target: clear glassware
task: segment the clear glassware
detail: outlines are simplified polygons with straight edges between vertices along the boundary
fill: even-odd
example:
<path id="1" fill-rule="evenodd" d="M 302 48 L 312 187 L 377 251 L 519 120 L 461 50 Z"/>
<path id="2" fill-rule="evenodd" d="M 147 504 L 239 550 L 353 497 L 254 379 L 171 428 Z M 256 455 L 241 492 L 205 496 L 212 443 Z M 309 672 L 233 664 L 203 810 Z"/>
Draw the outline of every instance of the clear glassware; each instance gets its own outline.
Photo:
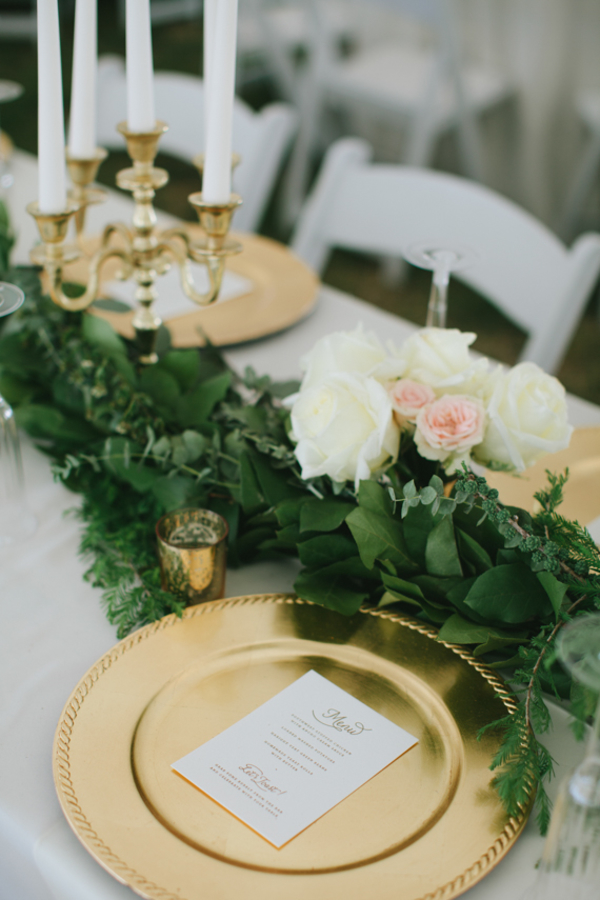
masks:
<path id="1" fill-rule="evenodd" d="M 13 147 L 12 142 L 6 133 L 0 130 L 0 196 L 13 185 L 14 178 L 10 169 L 10 159 Z M 6 103 L 16 99 L 22 94 L 24 90 L 23 86 L 13 81 L 0 79 L 0 104 Z"/>
<path id="2" fill-rule="evenodd" d="M 600 698 L 593 725 L 588 738 L 583 761 L 560 787 L 535 884 L 525 895 L 523 900 L 597 900 L 600 896 Z M 595 692 L 600 692 L 600 614 L 592 614 L 577 619 L 562 629 L 557 644 L 558 656 L 574 678 Z"/>
<path id="3" fill-rule="evenodd" d="M 37 522 L 27 505 L 19 438 L 12 408 L 0 394 L 0 548 L 30 536 L 35 530 Z M 20 307 L 24 299 L 23 291 L 14 285 L 0 282 L 0 316 L 8 315 Z"/>
<path id="4" fill-rule="evenodd" d="M 446 327 L 448 288 L 451 274 L 472 264 L 476 261 L 477 255 L 472 249 L 459 244 L 438 243 L 434 241 L 422 241 L 409 245 L 403 255 L 406 260 L 417 267 L 433 271 L 432 284 L 428 304 L 426 327 Z"/>

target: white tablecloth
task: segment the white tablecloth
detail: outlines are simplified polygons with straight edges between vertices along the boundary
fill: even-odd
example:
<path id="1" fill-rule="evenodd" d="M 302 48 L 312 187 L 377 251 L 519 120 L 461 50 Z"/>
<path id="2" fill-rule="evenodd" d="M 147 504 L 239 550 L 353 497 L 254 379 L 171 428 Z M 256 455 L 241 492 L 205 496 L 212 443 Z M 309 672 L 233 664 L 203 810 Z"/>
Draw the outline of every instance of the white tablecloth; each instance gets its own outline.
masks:
<path id="1" fill-rule="evenodd" d="M 52 781 L 51 752 L 54 731 L 67 696 L 89 667 L 115 643 L 115 634 L 100 606 L 100 592 L 83 581 L 85 563 L 78 557 L 79 525 L 75 517 L 64 514 L 79 501 L 62 486 L 52 481 L 47 460 L 25 440 L 24 453 L 30 504 L 40 523 L 36 535 L 20 545 L 0 552 L 0 593 L 2 608 L 0 643 L 0 900 L 116 900 L 135 896 L 97 865 L 74 837 L 61 814 Z M 382 337 L 400 343 L 416 326 L 337 291 L 323 288 L 315 313 L 286 333 L 229 351 L 227 357 L 236 368 L 251 365 L 280 379 L 298 376 L 298 358 L 311 347 L 319 336 L 337 329 L 350 329 L 360 321 Z M 506 900 L 507 895 L 517 898 L 534 876 L 534 867 L 542 845 L 534 824 L 529 823 L 522 838 L 490 875 L 468 893 L 470 900 Z M 227 596 L 290 589 L 299 564 L 292 562 L 263 564 L 228 573 Z M 555 729 L 548 741 L 560 775 L 577 762 L 581 751 L 569 735 L 563 710 L 555 711 Z M 600 408 L 576 398 L 569 398 L 571 418 L 576 426 L 600 424 Z M 35 183 L 19 185 L 20 195 L 37 193 Z"/>

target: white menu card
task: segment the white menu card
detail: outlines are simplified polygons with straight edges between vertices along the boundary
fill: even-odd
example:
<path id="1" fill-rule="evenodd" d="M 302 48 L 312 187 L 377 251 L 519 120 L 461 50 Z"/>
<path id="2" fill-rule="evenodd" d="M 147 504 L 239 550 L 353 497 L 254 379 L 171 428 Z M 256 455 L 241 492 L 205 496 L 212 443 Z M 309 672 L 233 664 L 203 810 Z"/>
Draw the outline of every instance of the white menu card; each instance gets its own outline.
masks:
<path id="1" fill-rule="evenodd" d="M 281 847 L 417 743 L 417 739 L 328 680 L 311 670 L 247 716 L 171 765 L 176 772 L 219 803 L 276 847 Z"/>

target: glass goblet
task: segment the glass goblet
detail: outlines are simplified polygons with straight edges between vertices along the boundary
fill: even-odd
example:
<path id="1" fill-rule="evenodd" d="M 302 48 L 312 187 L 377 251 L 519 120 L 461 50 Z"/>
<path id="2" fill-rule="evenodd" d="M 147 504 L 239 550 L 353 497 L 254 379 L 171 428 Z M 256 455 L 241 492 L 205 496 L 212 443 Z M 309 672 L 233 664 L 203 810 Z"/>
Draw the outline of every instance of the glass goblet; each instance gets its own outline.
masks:
<path id="1" fill-rule="evenodd" d="M 426 327 L 446 328 L 448 286 L 452 272 L 463 269 L 476 261 L 478 255 L 470 248 L 456 244 L 451 244 L 442 241 L 438 242 L 432 240 L 416 242 L 407 247 L 403 254 L 406 260 L 417 267 L 433 271 L 432 284 L 428 304 Z"/>
<path id="2" fill-rule="evenodd" d="M 0 194 L 12 186 L 14 179 L 10 169 L 10 158 L 13 148 L 12 142 L 6 133 L 0 130 Z M 13 81 L 0 79 L 0 104 L 12 101 L 20 97 L 24 90 L 23 86 Z"/>
<path id="3" fill-rule="evenodd" d="M 36 530 L 36 520 L 28 508 L 25 496 L 25 489 L 19 437 L 12 408 L 0 394 L 0 548 L 31 535 Z M 24 295 L 21 289 L 11 284 L 0 282 L 0 316 L 8 315 L 20 307 L 24 299 Z"/>
<path id="4" fill-rule="evenodd" d="M 595 900 L 600 896 L 600 701 L 587 742 L 583 761 L 560 787 L 535 884 L 525 896 L 528 900 Z M 572 677 L 594 692 L 600 692 L 600 614 L 591 614 L 578 618 L 563 628 L 557 641 L 557 650 L 559 658 Z"/>

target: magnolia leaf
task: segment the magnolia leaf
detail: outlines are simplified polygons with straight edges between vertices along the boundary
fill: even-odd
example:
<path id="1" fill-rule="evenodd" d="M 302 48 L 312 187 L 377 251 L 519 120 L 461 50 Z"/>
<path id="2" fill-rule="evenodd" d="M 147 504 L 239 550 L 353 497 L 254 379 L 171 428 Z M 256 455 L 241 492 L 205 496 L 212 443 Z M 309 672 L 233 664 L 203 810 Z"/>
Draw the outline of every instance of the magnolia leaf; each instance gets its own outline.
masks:
<path id="1" fill-rule="evenodd" d="M 311 498 L 302 503 L 300 511 L 300 531 L 312 531 L 327 532 L 336 530 L 356 507 L 354 503 L 350 503 L 339 500 Z"/>
<path id="2" fill-rule="evenodd" d="M 439 633 L 438 640 L 451 643 L 466 644 L 477 644 L 474 654 L 478 656 L 491 651 L 520 644 L 527 637 L 525 632 L 512 632 L 469 621 L 460 615 L 455 613 L 446 620 Z"/>
<path id="3" fill-rule="evenodd" d="M 4 372 L 0 376 L 0 395 L 12 406 L 28 403 L 33 396 L 34 390 L 32 386 L 25 381 L 10 373 Z"/>
<path id="4" fill-rule="evenodd" d="M 409 510 L 403 521 L 403 532 L 409 554 L 418 564 L 420 569 L 424 570 L 426 566 L 425 552 L 429 535 L 437 523 L 441 522 L 441 517 L 434 514 L 432 507 L 424 506 L 419 504 Z"/>
<path id="5" fill-rule="evenodd" d="M 201 382 L 192 392 L 178 398 L 176 408 L 176 419 L 183 428 L 194 428 L 206 422 L 216 405 L 225 398 L 231 383 L 231 373 L 227 371 Z M 162 375 L 167 375 L 175 380 L 169 373 L 163 371 Z"/>
<path id="6" fill-rule="evenodd" d="M 421 608 L 421 604 L 410 596 L 398 592 L 386 591 L 382 596 L 378 604 L 378 608 L 384 608 L 401 602 L 417 608 Z"/>
<path id="7" fill-rule="evenodd" d="M 544 571 L 536 573 L 537 578 L 544 588 L 549 597 L 557 619 L 568 589 L 567 585 L 559 581 L 555 576 L 548 572 Z"/>
<path id="8" fill-rule="evenodd" d="M 154 401 L 159 409 L 171 416 L 180 395 L 180 390 L 179 385 L 175 377 L 168 372 L 161 370 L 156 366 L 146 366 L 141 373 L 139 379 L 139 383 L 140 389 L 149 395 Z"/>
<path id="9" fill-rule="evenodd" d="M 380 485 L 376 481 L 364 480 L 360 482 L 358 494 L 358 502 L 360 507 L 383 516 L 391 516 L 393 511 L 393 504 L 388 492 Z"/>
<path id="10" fill-rule="evenodd" d="M 545 617 L 552 609 L 550 599 L 535 574 L 523 563 L 495 566 L 477 578 L 471 587 L 465 600 L 466 605 L 489 621 L 516 624 L 524 623 L 536 617 Z"/>
<path id="11" fill-rule="evenodd" d="M 398 572 L 406 574 L 416 571 L 417 567 L 408 554 L 401 526 L 396 520 L 359 507 L 352 512 L 345 520 L 348 525 L 356 542 L 362 561 L 368 569 L 372 568 L 377 558 L 388 559 L 394 564 Z"/>
<path id="12" fill-rule="evenodd" d="M 112 358 L 117 355 L 126 356 L 126 346 L 123 340 L 106 320 L 91 313 L 85 313 L 82 317 L 82 332 L 85 339 L 91 344 L 95 346 L 108 356 Z"/>
<path id="13" fill-rule="evenodd" d="M 38 404 L 25 404 L 15 409 L 15 419 L 18 426 L 28 432 L 33 438 L 80 443 L 86 443 L 92 440 L 97 440 L 99 436 L 97 431 L 83 419 L 66 415 L 55 407 Z"/>
<path id="14" fill-rule="evenodd" d="M 527 634 L 522 632 L 511 634 L 507 632 L 503 634 L 495 630 L 490 629 L 487 640 L 476 647 L 473 651 L 473 655 L 478 657 L 488 653 L 509 650 L 514 651 L 515 647 L 524 643 L 527 638 Z"/>
<path id="15" fill-rule="evenodd" d="M 332 535 L 320 535 L 311 539 L 303 541 L 298 546 L 298 554 L 303 565 L 312 568 L 319 568 L 340 560 L 344 560 L 356 555 L 356 544 L 351 538 L 341 535 L 334 534 Z"/>
<path id="16" fill-rule="evenodd" d="M 452 590 L 458 585 L 463 583 L 463 578 L 440 577 L 421 574 L 411 576 L 411 581 L 414 585 L 419 587 L 428 600 L 432 600 L 438 603 L 444 603 Z"/>
<path id="17" fill-rule="evenodd" d="M 455 532 L 458 547 L 461 557 L 472 565 L 475 571 L 474 574 L 481 574 L 492 567 L 493 563 L 487 551 L 475 540 L 470 535 L 456 527 Z"/>
<path id="18" fill-rule="evenodd" d="M 251 462 L 257 477 L 264 500 L 270 506 L 275 506 L 283 500 L 292 499 L 303 493 L 300 487 L 290 483 L 289 473 L 285 470 L 274 469 L 270 463 L 269 458 L 249 449 L 246 453 Z"/>
<path id="19" fill-rule="evenodd" d="M 475 583 L 478 576 L 474 576 L 469 578 L 457 579 L 453 587 L 447 593 L 447 599 L 458 611 L 462 616 L 476 623 L 485 624 L 487 619 L 466 605 L 465 600 L 471 588 Z"/>
<path id="20" fill-rule="evenodd" d="M 462 570 L 455 539 L 453 522 L 450 517 L 443 517 L 434 527 L 428 536 L 425 553 L 426 567 L 428 574 L 449 577 L 462 575 Z"/>
<path id="21" fill-rule="evenodd" d="M 244 452 L 240 458 L 240 501 L 244 512 L 250 513 L 265 503 L 265 499 L 260 489 L 260 485 L 253 466 L 248 452 Z"/>
<path id="22" fill-rule="evenodd" d="M 168 372 L 176 379 L 182 392 L 187 392 L 192 388 L 198 379 L 200 371 L 200 357 L 198 351 L 194 349 L 178 349 L 169 351 L 156 365 L 155 368 Z"/>
<path id="23" fill-rule="evenodd" d="M 284 527 L 294 524 L 296 527 L 301 520 L 301 509 L 304 498 L 299 498 L 295 499 L 285 500 L 277 504 L 274 511 L 279 524 Z"/>
<path id="24" fill-rule="evenodd" d="M 477 624 L 464 618 L 457 613 L 454 613 L 446 620 L 439 633 L 437 639 L 444 642 L 460 644 L 480 644 L 486 641 L 489 635 L 489 627 L 482 624 Z"/>
<path id="25" fill-rule="evenodd" d="M 327 569 L 322 569 L 314 573 L 301 572 L 294 583 L 294 589 L 300 598 L 316 603 L 346 615 L 352 615 L 357 612 L 363 602 L 368 596 L 368 592 L 358 591 L 347 586 L 345 576 L 341 574 L 328 574 Z"/>
<path id="26" fill-rule="evenodd" d="M 414 601 L 419 601 L 425 598 L 419 586 L 413 583 L 387 573 L 383 570 L 381 573 L 381 579 L 388 590 L 410 597 Z"/>

